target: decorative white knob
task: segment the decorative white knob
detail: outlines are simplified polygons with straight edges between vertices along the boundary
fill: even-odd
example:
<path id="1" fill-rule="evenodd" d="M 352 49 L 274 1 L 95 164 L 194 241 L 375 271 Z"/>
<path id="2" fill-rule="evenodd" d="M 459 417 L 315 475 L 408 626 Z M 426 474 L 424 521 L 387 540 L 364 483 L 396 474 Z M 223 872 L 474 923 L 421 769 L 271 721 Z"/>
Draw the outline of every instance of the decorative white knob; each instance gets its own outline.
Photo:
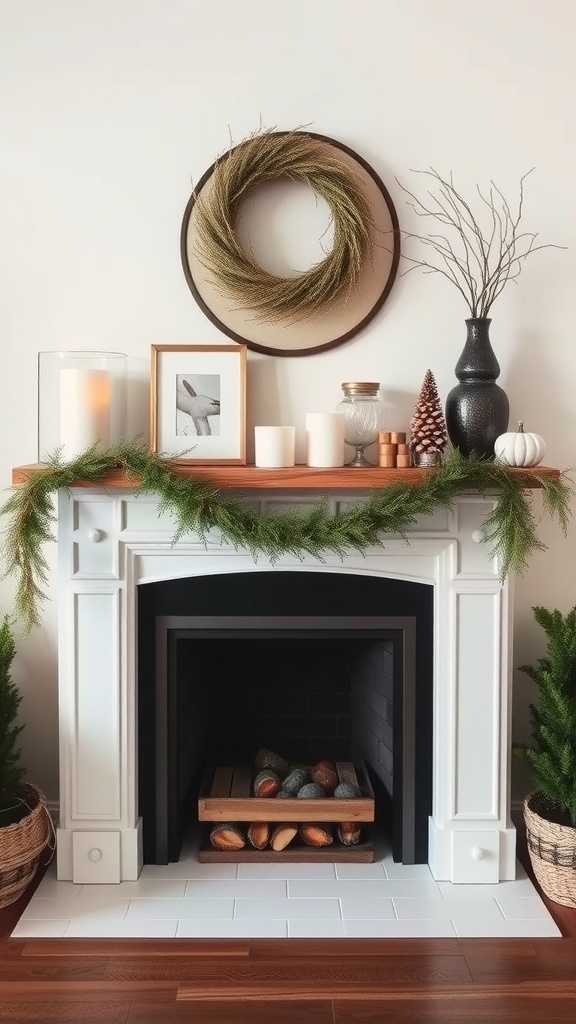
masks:
<path id="1" fill-rule="evenodd" d="M 93 528 L 89 530 L 88 535 L 89 540 L 94 543 L 99 543 L 102 539 L 103 535 L 103 531 L 97 528 Z"/>
<path id="2" fill-rule="evenodd" d="M 471 538 L 475 543 L 481 543 L 486 540 L 486 536 L 485 531 L 481 529 L 477 529 L 472 533 Z"/>
<path id="3" fill-rule="evenodd" d="M 471 857 L 476 861 L 484 860 L 485 852 L 482 848 L 476 846 L 471 849 Z"/>
<path id="4" fill-rule="evenodd" d="M 88 856 L 90 861 L 95 863 L 99 862 L 102 858 L 103 854 L 101 849 L 97 848 L 93 848 L 89 851 Z"/>

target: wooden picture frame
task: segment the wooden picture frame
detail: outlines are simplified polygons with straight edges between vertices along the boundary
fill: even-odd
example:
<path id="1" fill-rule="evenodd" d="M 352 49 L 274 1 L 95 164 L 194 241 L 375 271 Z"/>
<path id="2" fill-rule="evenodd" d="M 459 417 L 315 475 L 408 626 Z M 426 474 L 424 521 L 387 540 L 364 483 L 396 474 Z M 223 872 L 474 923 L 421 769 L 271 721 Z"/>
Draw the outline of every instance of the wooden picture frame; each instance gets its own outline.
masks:
<path id="1" fill-rule="evenodd" d="M 151 450 L 172 456 L 179 462 L 193 464 L 246 465 L 246 346 L 234 344 L 225 346 L 201 345 L 152 345 L 151 350 Z"/>

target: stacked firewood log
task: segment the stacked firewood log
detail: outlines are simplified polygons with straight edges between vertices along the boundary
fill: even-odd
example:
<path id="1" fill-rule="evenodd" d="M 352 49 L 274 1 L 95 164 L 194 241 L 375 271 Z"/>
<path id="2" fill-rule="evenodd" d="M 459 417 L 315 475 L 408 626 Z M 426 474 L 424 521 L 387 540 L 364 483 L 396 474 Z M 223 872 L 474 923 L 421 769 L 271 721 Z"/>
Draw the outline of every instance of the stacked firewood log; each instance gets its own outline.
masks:
<path id="1" fill-rule="evenodd" d="M 293 765 L 272 751 L 263 748 L 257 752 L 253 767 L 254 771 L 252 787 L 254 798 L 296 799 L 308 802 L 317 799 L 335 798 L 340 800 L 357 798 L 362 794 L 356 782 L 340 778 L 335 763 L 328 760 L 319 761 L 314 766 Z M 247 846 L 260 851 L 268 849 L 279 852 L 287 848 L 297 837 L 307 845 L 318 848 L 330 846 L 336 840 L 346 846 L 356 845 L 361 839 L 361 826 L 359 822 L 316 823 L 310 820 L 278 823 L 255 820 L 246 825 L 235 822 L 214 824 L 210 833 L 210 842 L 218 850 L 236 852 Z"/>

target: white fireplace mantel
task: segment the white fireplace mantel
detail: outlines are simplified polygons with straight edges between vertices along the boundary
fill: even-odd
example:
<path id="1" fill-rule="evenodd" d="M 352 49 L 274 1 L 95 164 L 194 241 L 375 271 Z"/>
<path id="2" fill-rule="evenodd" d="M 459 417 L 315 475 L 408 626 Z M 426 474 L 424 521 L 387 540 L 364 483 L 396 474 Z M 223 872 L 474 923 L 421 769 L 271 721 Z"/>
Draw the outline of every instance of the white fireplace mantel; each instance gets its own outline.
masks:
<path id="1" fill-rule="evenodd" d="M 168 515 L 159 515 L 155 495 L 137 495 L 130 488 L 79 487 L 59 494 L 59 672 L 60 826 L 58 830 L 58 878 L 84 883 L 137 879 L 142 865 L 141 823 L 137 801 L 137 760 L 136 617 L 138 584 L 165 579 L 255 570 L 312 572 L 321 568 L 317 559 L 285 556 L 276 564 L 232 548 L 217 535 L 210 536 L 206 546 L 192 534 L 173 544 L 174 522 Z M 458 498 L 451 512 L 444 510 L 418 521 L 408 540 L 386 535 L 384 547 L 343 557 L 327 555 L 321 566 L 323 572 L 358 573 L 423 583 L 434 587 L 433 803 L 429 834 L 429 864 L 435 879 L 456 882 L 494 882 L 515 877 L 516 843 L 510 816 L 511 595 L 509 582 L 500 583 L 498 563 L 483 540 L 482 525 L 492 505 L 491 498 L 470 494 Z M 325 496 L 321 491 L 245 490 L 246 500 L 268 510 L 305 507 Z M 333 509 L 362 500 L 362 492 L 332 491 L 329 501 Z"/>

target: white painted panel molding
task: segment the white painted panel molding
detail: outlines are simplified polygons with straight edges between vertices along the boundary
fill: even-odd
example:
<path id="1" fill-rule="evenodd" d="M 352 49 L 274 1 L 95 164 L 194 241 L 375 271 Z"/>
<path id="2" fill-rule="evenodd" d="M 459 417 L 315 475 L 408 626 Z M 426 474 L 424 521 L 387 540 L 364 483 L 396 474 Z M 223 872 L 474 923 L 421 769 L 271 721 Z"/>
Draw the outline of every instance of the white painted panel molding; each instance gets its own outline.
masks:
<path id="1" fill-rule="evenodd" d="M 458 593 L 457 598 L 458 633 L 456 702 L 457 740 L 455 771 L 455 817 L 461 819 L 494 819 L 498 818 L 499 724 L 498 718 L 499 674 L 500 661 L 499 652 L 498 617 L 499 592 L 492 594 Z"/>
<path id="2" fill-rule="evenodd" d="M 75 648 L 75 769 L 72 780 L 73 818 L 77 820 L 120 819 L 120 694 L 118 648 L 112 641 L 117 632 L 119 596 L 117 590 L 98 593 L 77 593 L 74 600 L 76 635 L 81 641 Z"/>
<path id="3" fill-rule="evenodd" d="M 117 502 L 111 499 L 94 497 L 90 501 L 74 502 L 74 559 L 73 572 L 76 578 L 118 578 L 118 547 L 116 518 L 118 514 Z"/>
<path id="4" fill-rule="evenodd" d="M 491 831 L 461 830 L 452 833 L 453 847 L 454 875 L 459 883 L 497 883 L 499 879 L 499 849 L 500 841 L 499 832 L 495 829 Z"/>
<path id="5" fill-rule="evenodd" d="M 116 883 L 121 882 L 120 859 L 120 832 L 108 832 L 86 831 L 78 830 L 74 832 L 72 845 L 73 861 L 72 882 L 77 883 L 91 884 Z"/>

